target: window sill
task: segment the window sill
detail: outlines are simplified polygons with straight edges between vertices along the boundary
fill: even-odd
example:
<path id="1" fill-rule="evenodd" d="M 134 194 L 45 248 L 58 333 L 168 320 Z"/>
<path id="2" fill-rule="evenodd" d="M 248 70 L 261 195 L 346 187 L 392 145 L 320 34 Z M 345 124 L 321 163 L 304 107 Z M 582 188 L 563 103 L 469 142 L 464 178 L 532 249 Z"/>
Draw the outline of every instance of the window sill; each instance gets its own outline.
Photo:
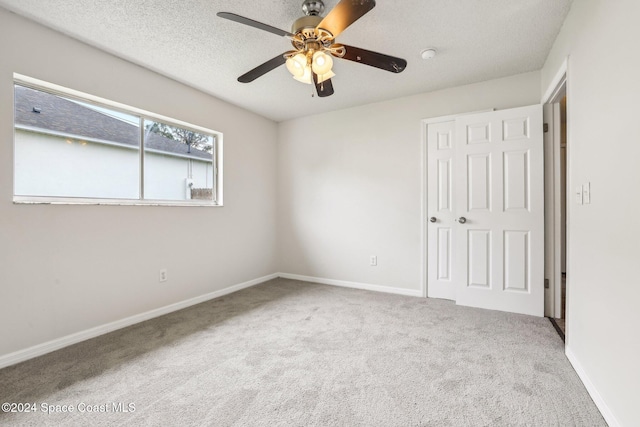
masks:
<path id="1" fill-rule="evenodd" d="M 211 201 L 185 201 L 155 200 L 138 200 L 116 199 L 102 199 L 80 198 L 35 197 L 25 196 L 14 196 L 13 201 L 14 204 L 35 204 L 58 205 L 100 205 L 123 206 L 158 206 L 181 207 L 222 207 L 224 204 Z"/>

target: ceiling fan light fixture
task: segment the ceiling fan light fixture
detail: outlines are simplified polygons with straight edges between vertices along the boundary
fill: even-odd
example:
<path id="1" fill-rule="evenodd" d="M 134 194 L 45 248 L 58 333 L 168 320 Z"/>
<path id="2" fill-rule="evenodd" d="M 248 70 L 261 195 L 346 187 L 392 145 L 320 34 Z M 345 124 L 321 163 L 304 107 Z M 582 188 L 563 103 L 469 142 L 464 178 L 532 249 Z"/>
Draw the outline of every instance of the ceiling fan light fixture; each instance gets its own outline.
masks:
<path id="1" fill-rule="evenodd" d="M 308 65 L 303 68 L 303 72 L 300 76 L 294 75 L 293 78 L 298 81 L 307 84 L 312 84 L 312 76 L 311 69 Z"/>
<path id="2" fill-rule="evenodd" d="M 318 74 L 317 77 L 317 81 L 318 83 L 322 83 L 334 77 L 335 77 L 335 72 L 334 74 L 331 70 L 324 74 Z"/>
<path id="3" fill-rule="evenodd" d="M 312 68 L 314 72 L 318 75 L 323 75 L 332 71 L 333 61 L 331 56 L 321 51 L 316 51 L 313 55 L 312 64 Z"/>
<path id="4" fill-rule="evenodd" d="M 307 60 L 305 54 L 299 53 L 289 58 L 286 62 L 286 66 L 289 72 L 295 77 L 301 78 L 304 76 L 307 66 Z"/>
<path id="5" fill-rule="evenodd" d="M 217 12 L 219 17 L 268 32 L 289 39 L 294 49 L 286 52 L 271 59 L 237 78 L 240 83 L 248 83 L 284 64 L 295 79 L 306 84 L 314 84 L 319 97 L 331 96 L 334 92 L 331 78 L 335 76 L 332 70 L 334 57 L 340 58 L 395 73 L 403 72 L 407 65 L 406 60 L 376 52 L 340 44 L 335 42 L 336 37 L 351 25 L 375 7 L 375 0 L 334 0 L 338 2 L 326 16 L 321 16 L 324 6 L 323 0 L 304 0 L 303 5 L 304 16 L 294 21 L 290 32 L 230 12 Z"/>

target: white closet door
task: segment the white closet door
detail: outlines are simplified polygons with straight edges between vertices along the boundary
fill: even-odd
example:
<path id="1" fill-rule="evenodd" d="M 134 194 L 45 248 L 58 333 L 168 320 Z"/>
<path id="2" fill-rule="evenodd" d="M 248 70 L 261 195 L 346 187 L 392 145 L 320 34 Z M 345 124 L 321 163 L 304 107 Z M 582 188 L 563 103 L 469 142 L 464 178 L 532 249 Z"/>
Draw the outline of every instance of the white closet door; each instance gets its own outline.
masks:
<path id="1" fill-rule="evenodd" d="M 453 169 L 455 138 L 455 120 L 427 125 L 427 130 L 428 206 L 428 245 L 427 276 L 428 282 L 427 293 L 428 297 L 455 300 L 457 286 L 453 260 L 454 230 L 454 217 Z"/>
<path id="2" fill-rule="evenodd" d="M 544 195 L 542 106 L 526 107 L 457 117 L 455 124 L 454 183 L 454 202 L 455 224 L 451 233 L 456 237 L 453 246 L 453 275 L 457 282 L 455 299 L 457 304 L 540 316 L 544 313 Z M 430 260 L 435 253 L 429 252 Z"/>

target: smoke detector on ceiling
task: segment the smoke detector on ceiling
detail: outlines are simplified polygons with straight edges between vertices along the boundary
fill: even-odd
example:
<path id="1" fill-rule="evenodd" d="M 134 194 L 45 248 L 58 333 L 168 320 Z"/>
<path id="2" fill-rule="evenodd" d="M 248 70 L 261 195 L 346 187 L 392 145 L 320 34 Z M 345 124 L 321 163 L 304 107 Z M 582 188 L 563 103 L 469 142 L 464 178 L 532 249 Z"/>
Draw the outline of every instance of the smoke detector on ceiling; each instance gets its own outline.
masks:
<path id="1" fill-rule="evenodd" d="M 435 48 L 429 48 L 422 51 L 421 55 L 424 60 L 426 60 L 434 58 L 436 56 L 437 52 Z"/>

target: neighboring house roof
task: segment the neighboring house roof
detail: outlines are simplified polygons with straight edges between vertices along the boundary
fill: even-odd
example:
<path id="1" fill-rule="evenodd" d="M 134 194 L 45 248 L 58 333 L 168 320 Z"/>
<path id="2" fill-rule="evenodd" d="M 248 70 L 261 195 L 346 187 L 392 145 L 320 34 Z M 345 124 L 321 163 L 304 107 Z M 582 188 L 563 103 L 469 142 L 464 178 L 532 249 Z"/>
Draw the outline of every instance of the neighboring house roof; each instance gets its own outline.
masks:
<path id="1" fill-rule="evenodd" d="M 95 110 L 52 94 L 16 85 L 15 90 L 15 124 L 90 139 L 108 141 L 138 148 L 140 132 L 139 127 Z M 212 154 L 198 150 L 192 147 L 190 153 L 187 145 L 155 133 L 150 133 L 145 142 L 146 148 L 174 154 L 212 161 Z"/>

